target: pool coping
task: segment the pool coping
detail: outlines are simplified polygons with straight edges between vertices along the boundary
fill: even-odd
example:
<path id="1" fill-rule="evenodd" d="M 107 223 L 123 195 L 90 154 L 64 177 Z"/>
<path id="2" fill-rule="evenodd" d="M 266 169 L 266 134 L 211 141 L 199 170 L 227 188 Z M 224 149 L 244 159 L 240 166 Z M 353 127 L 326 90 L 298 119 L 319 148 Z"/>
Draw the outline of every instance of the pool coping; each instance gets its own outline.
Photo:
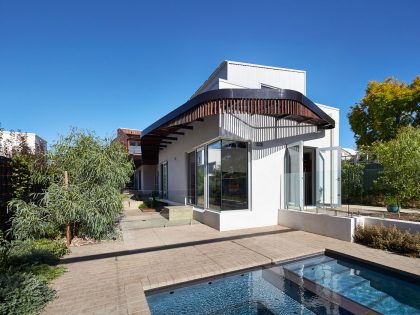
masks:
<path id="1" fill-rule="evenodd" d="M 227 277 L 241 274 L 275 266 L 275 265 L 279 265 L 286 264 L 290 262 L 302 260 L 309 258 L 315 257 L 321 255 L 325 253 L 325 251 L 321 251 L 309 254 L 283 260 L 279 261 L 273 261 L 269 263 L 264 264 L 251 267 L 243 268 L 232 271 L 225 272 L 215 275 L 195 279 L 158 287 L 154 288 L 144 289 L 143 287 L 143 291 L 146 297 L 164 292 L 178 289 L 192 285 L 197 284 L 208 281 L 226 278 Z"/>

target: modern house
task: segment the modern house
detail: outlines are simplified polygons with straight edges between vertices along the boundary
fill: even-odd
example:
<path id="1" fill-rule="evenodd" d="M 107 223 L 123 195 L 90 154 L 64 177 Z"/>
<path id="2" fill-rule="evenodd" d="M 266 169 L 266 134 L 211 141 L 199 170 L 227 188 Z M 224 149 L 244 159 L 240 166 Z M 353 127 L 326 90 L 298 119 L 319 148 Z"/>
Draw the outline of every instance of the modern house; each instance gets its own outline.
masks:
<path id="1" fill-rule="evenodd" d="M 223 61 L 189 100 L 142 131 L 141 140 L 142 157 L 141 174 L 143 191 L 159 190 L 162 199 L 171 204 L 187 204 L 193 207 L 195 219 L 220 230 L 226 230 L 273 225 L 278 223 L 278 209 L 295 209 L 302 210 L 306 207 L 326 206 L 331 207 L 341 205 L 340 175 L 341 159 L 338 130 L 339 112 L 337 108 L 315 103 L 306 97 L 306 72 L 304 71 L 229 61 Z"/>

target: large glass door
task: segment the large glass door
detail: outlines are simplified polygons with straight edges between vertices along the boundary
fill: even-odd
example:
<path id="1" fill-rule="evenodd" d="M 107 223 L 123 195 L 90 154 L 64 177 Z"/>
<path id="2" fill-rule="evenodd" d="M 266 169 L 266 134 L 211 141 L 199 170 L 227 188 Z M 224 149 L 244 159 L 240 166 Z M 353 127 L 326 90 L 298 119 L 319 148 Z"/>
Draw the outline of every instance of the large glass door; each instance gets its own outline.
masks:
<path id="1" fill-rule="evenodd" d="M 196 202 L 196 171 L 196 152 L 194 151 L 187 154 L 187 163 L 188 167 L 187 174 L 187 191 L 187 204 L 195 204 Z"/>
<path id="2" fill-rule="evenodd" d="M 286 208 L 294 209 L 303 210 L 303 145 L 303 141 L 298 142 L 287 145 L 285 159 L 286 168 L 285 181 L 285 185 L 286 189 L 285 194 Z"/>
<path id="3" fill-rule="evenodd" d="M 161 164 L 161 190 L 162 198 L 164 199 L 168 199 L 168 162 L 165 162 Z"/>
<path id="4" fill-rule="evenodd" d="M 320 207 L 328 207 L 335 208 L 341 206 L 341 147 L 330 147 L 326 148 L 316 148 L 316 168 L 317 172 L 316 181 L 316 205 Z"/>
<path id="5" fill-rule="evenodd" d="M 203 208 L 205 207 L 205 178 L 206 170 L 205 151 L 204 147 L 197 149 L 196 154 L 196 174 L 195 190 L 196 188 L 195 197 L 196 205 Z"/>

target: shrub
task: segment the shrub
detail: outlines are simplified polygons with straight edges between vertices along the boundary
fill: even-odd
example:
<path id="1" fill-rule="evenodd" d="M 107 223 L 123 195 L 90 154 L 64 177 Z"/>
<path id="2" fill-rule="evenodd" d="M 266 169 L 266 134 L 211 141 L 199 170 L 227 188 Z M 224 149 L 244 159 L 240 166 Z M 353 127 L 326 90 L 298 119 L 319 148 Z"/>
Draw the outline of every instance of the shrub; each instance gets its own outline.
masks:
<path id="1" fill-rule="evenodd" d="M 10 250 L 9 255 L 9 264 L 15 267 L 21 266 L 21 267 L 26 267 L 31 265 L 42 264 L 54 264 L 58 263 L 60 257 L 70 252 L 64 243 L 60 240 L 56 240 L 40 239 L 41 240 L 36 240 L 18 241 L 14 242 Z"/>
<path id="2" fill-rule="evenodd" d="M 390 251 L 413 257 L 420 257 L 420 233 L 412 234 L 407 231 L 397 229 L 395 225 L 391 227 L 386 227 L 382 225 L 376 225 L 361 227 L 363 226 L 357 226 L 354 236 L 354 241 L 361 244 L 374 248 Z"/>
<path id="3" fill-rule="evenodd" d="M 47 283 L 38 279 L 33 275 L 29 273 L 22 273 L 10 273 L 0 274 L 0 314 L 8 315 L 17 314 L 39 314 L 48 302 L 54 299 L 55 295 L 55 291 L 48 287 Z"/>

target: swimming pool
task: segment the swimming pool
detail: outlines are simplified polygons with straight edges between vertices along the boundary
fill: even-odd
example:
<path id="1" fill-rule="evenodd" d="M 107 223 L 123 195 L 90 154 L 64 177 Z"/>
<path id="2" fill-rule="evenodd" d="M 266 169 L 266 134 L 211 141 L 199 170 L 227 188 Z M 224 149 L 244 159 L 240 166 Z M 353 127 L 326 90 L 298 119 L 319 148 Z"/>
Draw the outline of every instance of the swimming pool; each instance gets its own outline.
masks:
<path id="1" fill-rule="evenodd" d="M 269 268 L 264 268 L 240 274 L 230 275 L 183 287 L 172 288 L 168 290 L 147 293 L 147 298 L 152 315 L 183 314 L 187 315 L 194 314 L 214 315 L 218 314 L 239 315 L 300 314 L 356 314 L 369 312 L 371 314 L 420 314 L 420 286 L 416 283 L 404 280 L 366 265 L 345 259 L 337 259 L 324 255 L 320 255 Z"/>

